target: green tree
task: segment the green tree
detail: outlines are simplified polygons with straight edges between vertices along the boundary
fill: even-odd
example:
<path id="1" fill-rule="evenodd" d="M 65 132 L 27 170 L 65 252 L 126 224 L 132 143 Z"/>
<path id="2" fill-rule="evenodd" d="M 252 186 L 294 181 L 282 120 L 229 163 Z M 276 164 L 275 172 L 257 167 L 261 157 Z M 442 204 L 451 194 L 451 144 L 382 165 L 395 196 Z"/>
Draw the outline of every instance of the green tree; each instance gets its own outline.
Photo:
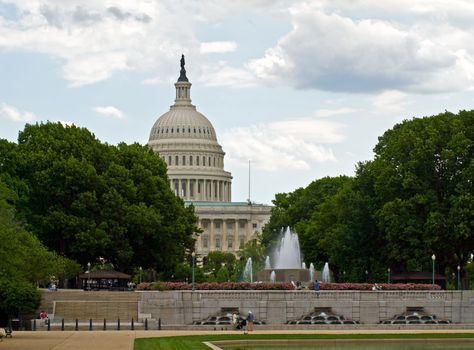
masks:
<path id="1" fill-rule="evenodd" d="M 217 278 L 218 273 L 222 267 L 226 267 L 228 274 L 233 274 L 235 270 L 236 258 L 234 254 L 227 252 L 213 251 L 208 254 L 204 259 L 203 269 L 205 273 L 210 274 Z"/>
<path id="2" fill-rule="evenodd" d="M 375 210 L 374 214 L 379 228 L 386 241 L 387 260 L 389 264 L 403 270 L 430 270 L 432 253 L 437 255 L 436 263 L 441 272 L 459 265 L 463 266 L 474 249 L 474 189 L 472 182 L 474 171 L 474 111 L 462 111 L 457 114 L 447 112 L 435 116 L 404 121 L 385 133 L 375 148 L 375 160 L 368 165 L 373 182 Z"/>
<path id="3" fill-rule="evenodd" d="M 19 135 L 18 145 L 2 142 L 0 146 L 0 160 L 3 165 L 0 171 L 0 176 L 15 189 L 19 197 L 17 208 L 19 217 L 25 219 L 27 226 L 46 246 L 62 255 L 75 259 L 84 266 L 100 257 L 106 258 L 119 270 L 131 272 L 134 267 L 153 268 L 163 276 L 170 276 L 174 270 L 174 266 L 182 262 L 186 251 L 193 246 L 192 234 L 197 231 L 196 224 L 197 220 L 192 206 L 185 208 L 182 200 L 174 195 L 169 187 L 165 163 L 149 148 L 137 144 L 112 146 L 100 142 L 88 130 L 72 126 L 64 126 L 59 123 L 26 125 Z"/>
<path id="4" fill-rule="evenodd" d="M 24 314 L 33 313 L 39 305 L 41 298 L 36 286 L 45 286 L 52 276 L 58 277 L 62 280 L 72 277 L 77 271 L 78 265 L 70 260 L 48 251 L 33 234 L 25 230 L 23 226 L 15 220 L 14 202 L 19 198 L 0 180 L 0 314 L 12 317 Z"/>

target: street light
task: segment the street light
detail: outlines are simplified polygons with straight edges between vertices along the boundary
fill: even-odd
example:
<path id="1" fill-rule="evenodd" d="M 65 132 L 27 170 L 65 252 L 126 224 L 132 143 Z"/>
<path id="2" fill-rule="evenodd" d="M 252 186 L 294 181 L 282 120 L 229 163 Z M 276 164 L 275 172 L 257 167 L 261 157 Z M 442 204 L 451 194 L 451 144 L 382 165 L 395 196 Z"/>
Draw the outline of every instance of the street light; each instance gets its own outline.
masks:
<path id="1" fill-rule="evenodd" d="M 88 269 L 87 272 L 88 275 L 87 280 L 87 288 L 85 289 L 89 290 L 91 289 L 91 285 L 90 274 L 91 263 L 89 261 L 87 264 Z"/>
<path id="2" fill-rule="evenodd" d="M 457 289 L 459 290 L 461 289 L 460 276 L 460 272 L 461 268 L 459 264 L 457 267 Z"/>
<path id="3" fill-rule="evenodd" d="M 435 263 L 436 257 L 434 253 L 431 258 L 432 258 L 432 287 L 434 290 L 435 280 Z"/>
<path id="4" fill-rule="evenodd" d="M 139 270 L 139 282 L 141 285 L 142 281 L 142 268 L 140 265 Z"/>
<path id="5" fill-rule="evenodd" d="M 368 270 L 365 270 L 366 278 L 366 283 L 368 283 L 368 272 L 369 274 Z"/>
<path id="6" fill-rule="evenodd" d="M 344 269 L 343 274 L 343 281 L 345 284 L 346 280 L 346 272 Z"/>
<path id="7" fill-rule="evenodd" d="M 192 255 L 192 290 L 194 293 L 195 289 L 195 252 L 193 251 L 191 255 Z"/>
<path id="8" fill-rule="evenodd" d="M 388 274 L 388 282 L 386 283 L 390 284 L 390 275 L 391 271 L 390 266 L 387 270 Z"/>

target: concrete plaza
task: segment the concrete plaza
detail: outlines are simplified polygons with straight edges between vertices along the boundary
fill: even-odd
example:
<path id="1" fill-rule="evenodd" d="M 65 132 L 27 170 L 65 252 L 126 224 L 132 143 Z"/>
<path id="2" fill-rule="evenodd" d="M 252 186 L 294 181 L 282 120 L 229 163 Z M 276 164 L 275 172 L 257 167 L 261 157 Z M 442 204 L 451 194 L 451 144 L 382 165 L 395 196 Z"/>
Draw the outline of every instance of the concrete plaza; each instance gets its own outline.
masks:
<path id="1" fill-rule="evenodd" d="M 13 333 L 13 338 L 4 339 L 0 343 L 0 350 L 27 350 L 31 349 L 38 350 L 132 350 L 135 338 L 163 337 L 174 336 L 215 334 L 237 334 L 237 331 L 65 331 L 43 332 L 21 331 Z M 474 333 L 474 330 L 461 329 L 441 330 L 365 330 L 257 330 L 251 334 L 367 334 L 373 334 L 377 333 L 392 334 L 435 333 Z"/>

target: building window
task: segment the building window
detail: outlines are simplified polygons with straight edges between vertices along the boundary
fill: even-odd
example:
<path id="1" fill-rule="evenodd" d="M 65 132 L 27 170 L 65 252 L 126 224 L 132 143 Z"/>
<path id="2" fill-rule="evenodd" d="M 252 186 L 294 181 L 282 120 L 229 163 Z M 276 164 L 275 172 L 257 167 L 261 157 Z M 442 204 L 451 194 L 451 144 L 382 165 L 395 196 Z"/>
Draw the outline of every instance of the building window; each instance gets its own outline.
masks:
<path id="1" fill-rule="evenodd" d="M 216 237 L 215 241 L 215 245 L 216 249 L 220 249 L 221 248 L 220 239 L 219 237 Z"/>
<path id="2" fill-rule="evenodd" d="M 206 159 L 207 158 L 203 157 L 203 166 L 207 165 L 206 164 Z"/>
<path id="3" fill-rule="evenodd" d="M 168 158 L 168 165 L 172 165 L 172 158 L 170 155 Z"/>
<path id="4" fill-rule="evenodd" d="M 186 165 L 186 156 L 183 155 L 182 158 L 182 165 Z"/>
<path id="5" fill-rule="evenodd" d="M 213 161 L 214 168 L 216 165 L 216 159 L 214 156 Z"/>
<path id="6" fill-rule="evenodd" d="M 245 222 L 244 221 L 240 221 L 239 224 L 240 229 L 244 229 L 245 227 Z"/>
<path id="7" fill-rule="evenodd" d="M 197 193 L 199 193 L 200 195 L 201 191 L 201 185 L 199 181 L 198 180 L 198 184 Z"/>
<path id="8" fill-rule="evenodd" d="M 227 230 L 232 230 L 234 226 L 234 223 L 232 222 L 228 222 L 227 225 Z"/>
<path id="9" fill-rule="evenodd" d="M 253 229 L 256 229 L 257 227 L 257 223 L 253 223 L 252 225 Z"/>
<path id="10" fill-rule="evenodd" d="M 208 160 L 208 165 L 211 166 L 211 157 L 209 157 Z"/>
<path id="11" fill-rule="evenodd" d="M 220 229 L 220 222 L 215 222 L 214 225 L 216 229 Z"/>
<path id="12" fill-rule="evenodd" d="M 193 156 L 190 156 L 189 163 L 191 164 L 188 164 L 192 166 L 193 164 Z"/>
<path id="13" fill-rule="evenodd" d="M 179 156 L 175 156 L 175 165 L 179 165 Z"/>
<path id="14" fill-rule="evenodd" d="M 203 237 L 202 240 L 203 249 L 204 248 L 208 248 L 208 239 L 207 237 Z"/>
<path id="15" fill-rule="evenodd" d="M 233 243 L 232 239 L 230 238 L 228 238 L 228 249 L 232 249 Z"/>
<path id="16" fill-rule="evenodd" d="M 205 229 L 209 228 L 208 227 L 208 221 L 203 221 L 202 223 L 202 227 Z"/>
<path id="17" fill-rule="evenodd" d="M 199 156 L 197 156 L 196 159 L 196 165 L 199 166 Z"/>
<path id="18" fill-rule="evenodd" d="M 189 195 L 190 197 L 194 197 L 194 182 L 190 180 L 188 180 L 189 182 L 189 193 L 190 191 Z"/>

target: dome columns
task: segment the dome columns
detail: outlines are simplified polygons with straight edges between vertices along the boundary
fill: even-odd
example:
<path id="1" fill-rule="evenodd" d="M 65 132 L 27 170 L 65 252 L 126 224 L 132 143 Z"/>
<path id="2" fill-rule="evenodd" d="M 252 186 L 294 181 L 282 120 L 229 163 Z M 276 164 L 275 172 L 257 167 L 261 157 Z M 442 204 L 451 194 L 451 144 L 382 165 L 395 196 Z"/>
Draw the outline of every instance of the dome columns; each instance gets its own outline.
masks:
<path id="1" fill-rule="evenodd" d="M 226 202 L 231 202 L 231 182 L 227 180 L 222 180 L 199 178 L 187 178 L 176 178 L 170 179 L 170 186 L 175 194 L 187 201 L 203 201 Z"/>

